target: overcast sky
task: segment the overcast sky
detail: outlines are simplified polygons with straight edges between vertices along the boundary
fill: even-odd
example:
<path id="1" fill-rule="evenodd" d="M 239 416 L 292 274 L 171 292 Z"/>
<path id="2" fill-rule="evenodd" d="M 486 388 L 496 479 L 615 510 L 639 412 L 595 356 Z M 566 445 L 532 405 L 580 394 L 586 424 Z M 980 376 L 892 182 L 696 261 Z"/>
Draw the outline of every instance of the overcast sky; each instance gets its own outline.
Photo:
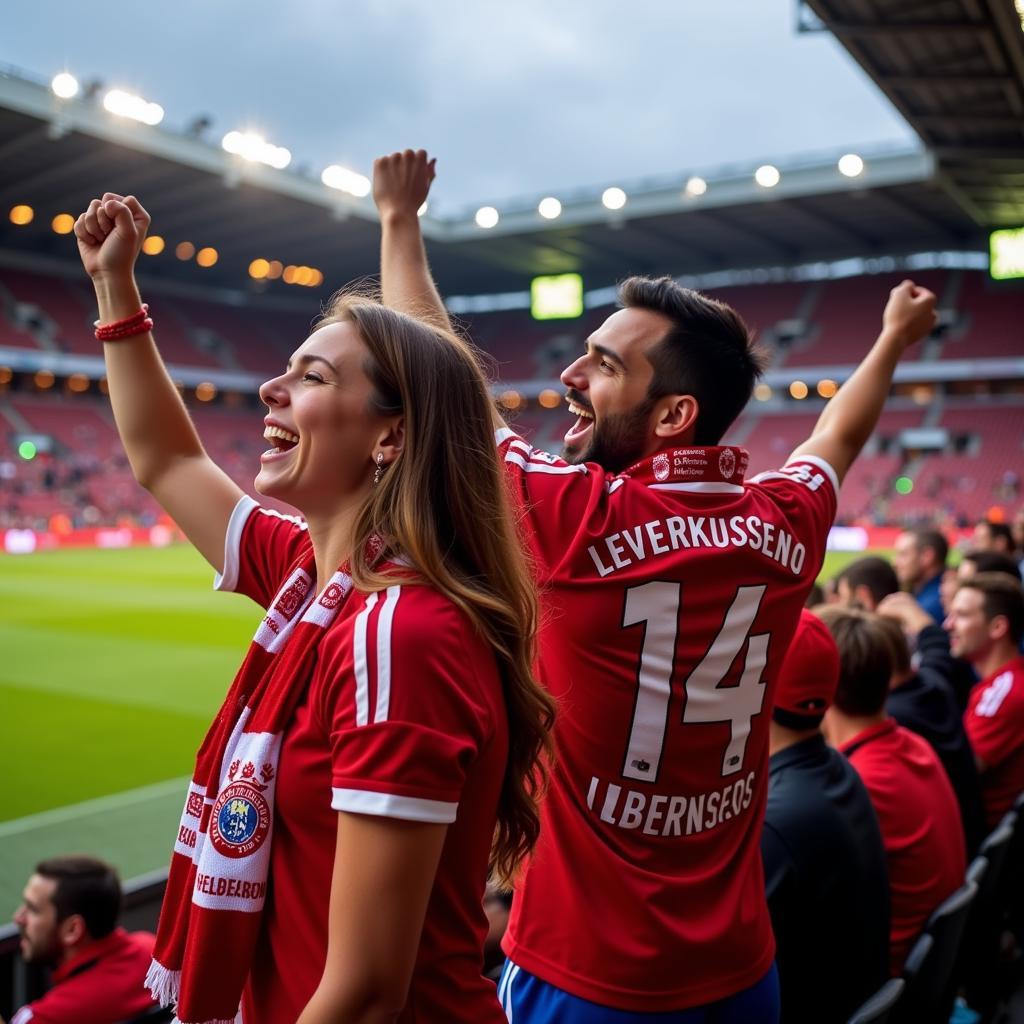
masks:
<path id="1" fill-rule="evenodd" d="M 440 160 L 434 200 L 447 210 L 510 198 L 713 168 L 718 165 L 880 145 L 912 145 L 915 138 L 883 96 L 830 36 L 797 34 L 793 0 L 362 0 L 130 0 L 3 0 L 0 61 L 46 79 L 65 67 L 79 77 L 135 90 L 166 107 L 165 126 L 178 129 L 200 113 L 212 117 L 214 141 L 233 128 L 254 126 L 315 172 L 336 161 L 368 174 L 374 155 L 406 146 L 429 148 Z"/>

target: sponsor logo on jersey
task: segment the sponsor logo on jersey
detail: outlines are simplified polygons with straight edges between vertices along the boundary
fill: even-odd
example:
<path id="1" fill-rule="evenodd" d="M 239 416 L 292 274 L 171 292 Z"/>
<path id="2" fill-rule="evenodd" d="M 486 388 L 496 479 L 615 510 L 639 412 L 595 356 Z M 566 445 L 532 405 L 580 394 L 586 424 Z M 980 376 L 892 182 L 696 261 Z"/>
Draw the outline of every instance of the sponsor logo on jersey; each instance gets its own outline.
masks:
<path id="1" fill-rule="evenodd" d="M 652 468 L 655 478 L 660 482 L 666 480 L 669 476 L 671 472 L 671 467 L 669 459 L 666 454 L 660 454 L 655 456 L 652 462 Z"/>
<path id="2" fill-rule="evenodd" d="M 719 471 L 723 478 L 727 480 L 731 478 L 734 474 L 736 469 L 736 458 L 734 452 L 729 448 L 723 448 L 720 453 L 718 463 Z"/>
<path id="3" fill-rule="evenodd" d="M 209 829 L 210 839 L 215 849 L 225 857 L 238 858 L 250 855 L 262 846 L 268 835 L 270 826 L 270 808 L 265 798 L 255 786 L 244 780 L 231 784 L 223 790 L 213 807 Z"/>

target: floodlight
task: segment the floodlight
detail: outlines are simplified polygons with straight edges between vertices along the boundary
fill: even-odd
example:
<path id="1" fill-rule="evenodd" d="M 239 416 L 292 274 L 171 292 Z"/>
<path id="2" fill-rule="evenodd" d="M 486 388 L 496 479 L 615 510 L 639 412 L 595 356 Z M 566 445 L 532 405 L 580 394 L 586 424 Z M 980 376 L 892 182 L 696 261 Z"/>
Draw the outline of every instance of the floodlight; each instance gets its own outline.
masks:
<path id="1" fill-rule="evenodd" d="M 112 89 L 104 95 L 103 105 L 106 110 L 114 115 L 128 118 L 152 126 L 159 124 L 164 116 L 164 110 L 159 104 L 148 101 L 141 97 L 118 89 Z"/>
<path id="2" fill-rule="evenodd" d="M 534 277 L 531 283 L 531 313 L 534 319 L 540 320 L 577 318 L 583 314 L 583 282 L 580 274 L 571 273 L 567 274 Z"/>
<path id="3" fill-rule="evenodd" d="M 279 170 L 286 168 L 291 161 L 291 153 L 287 148 L 276 146 L 268 142 L 259 133 L 251 132 L 230 131 L 222 138 L 222 147 L 225 151 L 249 161 L 261 163 Z"/>
<path id="4" fill-rule="evenodd" d="M 61 72 L 54 77 L 51 82 L 51 90 L 58 98 L 65 99 L 73 98 L 79 91 L 79 84 L 76 78 L 68 72 Z"/>
<path id="5" fill-rule="evenodd" d="M 367 196 L 371 189 L 370 179 L 363 175 L 340 166 L 332 164 L 321 173 L 321 181 L 327 186 L 360 198 Z"/>
<path id="6" fill-rule="evenodd" d="M 702 178 L 698 176 L 693 176 L 686 182 L 685 191 L 686 195 L 692 197 L 698 197 L 704 195 L 707 191 L 707 182 Z"/>
<path id="7" fill-rule="evenodd" d="M 809 391 L 807 384 L 800 380 L 794 380 L 789 387 L 789 393 L 794 399 L 801 400 L 805 399 L 808 395 Z"/>
<path id="8" fill-rule="evenodd" d="M 13 206 L 9 213 L 9 218 L 12 224 L 19 226 L 24 226 L 30 223 L 34 218 L 34 211 L 31 206 L 23 204 Z"/>
<path id="9" fill-rule="evenodd" d="M 68 234 L 73 230 L 75 219 L 71 214 L 66 213 L 62 213 L 57 215 L 52 219 L 51 226 L 54 232 L 60 235 L 64 235 Z"/>
<path id="10" fill-rule="evenodd" d="M 777 185 L 781 178 L 779 170 L 773 165 L 767 164 L 759 167 L 756 171 L 754 177 L 758 185 L 765 188 L 771 188 Z"/>
<path id="11" fill-rule="evenodd" d="M 485 229 L 493 228 L 499 221 L 499 213 L 494 207 L 488 206 L 484 206 L 477 210 L 475 217 L 475 221 L 478 226 Z"/>
<path id="12" fill-rule="evenodd" d="M 1024 227 L 997 230 L 990 233 L 990 276 L 995 280 L 1006 280 L 1024 277 Z"/>
<path id="13" fill-rule="evenodd" d="M 610 210 L 619 210 L 627 203 L 627 196 L 625 191 L 617 187 L 610 187 L 605 189 L 602 195 L 602 202 L 605 207 Z"/>
<path id="14" fill-rule="evenodd" d="M 562 204 L 556 197 L 546 197 L 539 202 L 538 209 L 539 214 L 546 219 L 556 219 L 562 213 Z"/>
<path id="15" fill-rule="evenodd" d="M 843 176 L 852 177 L 857 177 L 863 172 L 865 164 L 862 158 L 855 154 L 845 154 L 838 161 L 838 169 Z"/>

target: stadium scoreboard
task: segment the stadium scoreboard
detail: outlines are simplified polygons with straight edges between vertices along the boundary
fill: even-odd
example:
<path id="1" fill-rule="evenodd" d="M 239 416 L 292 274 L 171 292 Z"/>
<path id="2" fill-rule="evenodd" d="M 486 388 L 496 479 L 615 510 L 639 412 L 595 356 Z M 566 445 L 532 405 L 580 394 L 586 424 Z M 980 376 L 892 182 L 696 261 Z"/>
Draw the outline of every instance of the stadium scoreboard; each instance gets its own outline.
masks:
<path id="1" fill-rule="evenodd" d="M 1024 278 L 1024 227 L 995 230 L 990 233 L 990 275 L 993 280 L 1007 280 Z"/>
<path id="2" fill-rule="evenodd" d="M 565 319 L 578 318 L 583 314 L 583 283 L 581 275 L 573 273 L 559 275 L 539 276 L 532 279 L 530 292 L 531 296 L 531 314 L 535 320 Z"/>

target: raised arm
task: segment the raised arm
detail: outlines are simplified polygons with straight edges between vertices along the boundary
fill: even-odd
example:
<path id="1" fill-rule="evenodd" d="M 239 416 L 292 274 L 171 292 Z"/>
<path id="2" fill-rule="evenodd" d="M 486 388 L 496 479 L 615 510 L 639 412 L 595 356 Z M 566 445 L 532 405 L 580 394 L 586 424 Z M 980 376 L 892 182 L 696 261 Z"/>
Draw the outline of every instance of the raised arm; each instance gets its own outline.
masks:
<path id="1" fill-rule="evenodd" d="M 381 285 L 383 302 L 387 306 L 433 324 L 449 332 L 453 339 L 461 343 L 462 339 L 455 331 L 431 275 L 420 228 L 418 211 L 427 198 L 435 173 L 436 159 L 430 159 L 424 150 L 407 150 L 376 159 L 373 174 L 373 197 L 379 211 L 382 231 L 381 254 Z M 506 426 L 505 422 L 494 405 L 492 417 L 496 431 Z"/>
<path id="2" fill-rule="evenodd" d="M 382 232 L 381 255 L 381 275 L 382 297 L 385 305 L 447 329 L 451 326 L 447 312 L 431 276 L 420 227 L 418 211 L 427 198 L 435 173 L 435 159 L 429 159 L 425 151 L 406 150 L 376 159 L 373 171 L 373 197 L 379 212 Z"/>
<path id="3" fill-rule="evenodd" d="M 862 362 L 824 409 L 809 439 L 796 449 L 792 456 L 813 455 L 831 464 L 841 482 L 875 428 L 890 388 L 895 368 L 905 350 L 929 334 L 936 322 L 934 294 L 908 280 L 892 290 L 883 314 L 882 332 Z"/>
<path id="4" fill-rule="evenodd" d="M 103 344 L 109 392 L 116 424 L 136 480 L 153 495 L 217 572 L 223 571 L 225 536 L 232 511 L 244 492 L 206 455 L 181 398 L 162 361 L 150 331 Z M 101 323 L 108 324 L 136 315 L 142 305 L 133 270 L 151 219 L 136 197 L 105 193 L 102 199 L 93 199 L 74 226 L 82 263 L 94 283 Z"/>

